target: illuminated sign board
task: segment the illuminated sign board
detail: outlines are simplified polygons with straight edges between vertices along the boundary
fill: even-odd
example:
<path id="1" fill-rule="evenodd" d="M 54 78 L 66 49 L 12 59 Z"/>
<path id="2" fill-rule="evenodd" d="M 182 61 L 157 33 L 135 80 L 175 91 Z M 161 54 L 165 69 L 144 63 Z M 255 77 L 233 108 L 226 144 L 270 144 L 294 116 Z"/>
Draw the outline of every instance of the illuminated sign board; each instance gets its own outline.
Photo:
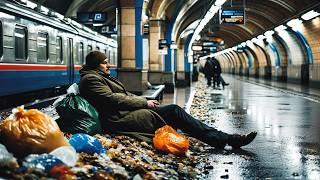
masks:
<path id="1" fill-rule="evenodd" d="M 117 29 L 116 26 L 108 25 L 110 26 L 102 26 L 101 29 L 101 33 L 104 34 L 116 34 L 117 33 Z"/>
<path id="2" fill-rule="evenodd" d="M 159 45 L 158 49 L 161 49 L 168 48 L 168 44 L 166 39 L 159 39 Z"/>
<path id="3" fill-rule="evenodd" d="M 244 24 L 244 22 L 245 14 L 244 9 L 222 9 L 221 13 L 220 14 L 220 23 L 233 24 Z"/>
<path id="4" fill-rule="evenodd" d="M 216 43 L 212 42 L 203 42 L 203 46 L 212 47 L 212 46 L 216 46 Z"/>
<path id="5" fill-rule="evenodd" d="M 197 45 L 193 45 L 195 46 L 192 46 L 192 50 L 195 51 L 201 51 L 202 50 L 202 46 Z"/>
<path id="6" fill-rule="evenodd" d="M 79 22 L 84 23 L 102 23 L 106 21 L 107 19 L 106 13 L 102 12 L 78 12 L 77 14 L 77 18 Z"/>

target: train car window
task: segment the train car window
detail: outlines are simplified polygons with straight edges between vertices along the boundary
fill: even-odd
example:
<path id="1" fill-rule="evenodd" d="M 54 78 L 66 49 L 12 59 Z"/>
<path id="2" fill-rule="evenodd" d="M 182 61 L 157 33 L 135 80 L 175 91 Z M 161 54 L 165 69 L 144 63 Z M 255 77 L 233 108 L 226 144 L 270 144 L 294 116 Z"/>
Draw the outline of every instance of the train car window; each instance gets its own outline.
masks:
<path id="1" fill-rule="evenodd" d="M 107 55 L 107 49 L 104 49 L 104 54 Z M 108 58 L 110 58 L 109 56 Z"/>
<path id="2" fill-rule="evenodd" d="M 57 56 L 56 62 L 61 64 L 63 61 L 63 51 L 62 42 L 63 44 L 62 39 L 62 37 L 58 36 L 56 39 L 56 58 Z"/>
<path id="3" fill-rule="evenodd" d="M 15 28 L 15 35 L 14 33 L 15 39 L 15 56 L 16 60 L 26 60 L 27 58 L 28 53 L 27 48 L 27 31 L 26 27 L 25 27 L 18 25 Z"/>
<path id="4" fill-rule="evenodd" d="M 0 57 L 2 57 L 3 53 L 3 32 L 2 27 L 2 23 L 0 20 Z"/>
<path id="5" fill-rule="evenodd" d="M 43 32 L 39 32 L 38 34 L 37 43 L 37 61 L 40 62 L 46 62 L 48 59 L 48 41 L 49 43 L 48 37 L 48 33 Z"/>
<path id="6" fill-rule="evenodd" d="M 79 56 L 80 64 L 84 64 L 84 46 L 83 42 L 80 42 L 79 47 Z"/>
<path id="7" fill-rule="evenodd" d="M 90 45 L 88 45 L 87 49 L 88 53 L 92 51 L 92 46 Z"/>

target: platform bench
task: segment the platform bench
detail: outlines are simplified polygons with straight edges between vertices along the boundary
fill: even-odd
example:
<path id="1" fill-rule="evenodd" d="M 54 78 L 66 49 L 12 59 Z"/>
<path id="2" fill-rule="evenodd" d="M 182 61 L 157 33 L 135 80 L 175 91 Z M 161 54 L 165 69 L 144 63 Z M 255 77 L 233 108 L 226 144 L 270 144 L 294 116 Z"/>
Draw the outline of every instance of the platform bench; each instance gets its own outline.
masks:
<path id="1" fill-rule="evenodd" d="M 143 92 L 144 93 L 140 96 L 144 97 L 149 100 L 157 100 L 159 101 L 163 99 L 164 89 L 165 89 L 165 85 L 153 85 L 155 86 L 151 86 L 150 88 Z"/>

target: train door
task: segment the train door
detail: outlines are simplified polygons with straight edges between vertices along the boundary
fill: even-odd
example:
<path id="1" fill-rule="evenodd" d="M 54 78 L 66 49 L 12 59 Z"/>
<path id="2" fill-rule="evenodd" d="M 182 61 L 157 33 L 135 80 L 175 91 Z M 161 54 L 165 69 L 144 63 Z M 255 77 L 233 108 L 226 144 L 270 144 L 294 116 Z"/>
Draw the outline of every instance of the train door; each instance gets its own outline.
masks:
<path id="1" fill-rule="evenodd" d="M 68 38 L 67 47 L 67 58 L 68 72 L 69 82 L 70 84 L 74 82 L 74 70 L 73 53 L 73 40 L 72 38 Z"/>

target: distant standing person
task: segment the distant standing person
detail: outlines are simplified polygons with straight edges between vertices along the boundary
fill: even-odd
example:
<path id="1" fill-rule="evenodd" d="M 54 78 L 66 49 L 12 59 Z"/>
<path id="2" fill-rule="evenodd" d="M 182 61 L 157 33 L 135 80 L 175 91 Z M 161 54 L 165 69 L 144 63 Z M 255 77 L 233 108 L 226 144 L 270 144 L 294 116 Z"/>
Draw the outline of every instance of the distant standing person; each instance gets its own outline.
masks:
<path id="1" fill-rule="evenodd" d="M 214 65 L 212 60 L 208 57 L 203 68 L 203 72 L 205 76 L 205 77 L 207 80 L 207 85 L 210 86 L 211 86 L 212 80 L 214 76 Z"/>
<path id="2" fill-rule="evenodd" d="M 225 87 L 223 86 L 228 86 L 229 84 L 230 83 L 226 83 L 222 77 L 221 74 L 222 72 L 221 67 L 219 62 L 216 58 L 212 57 L 213 69 L 214 74 L 213 77 L 213 84 L 214 82 L 213 86 L 215 87 L 215 82 L 218 88 L 220 85 L 220 81 L 222 84 L 223 88 Z"/>
<path id="3" fill-rule="evenodd" d="M 210 87 L 213 80 L 213 87 L 215 88 L 217 84 L 217 87 L 219 87 L 221 82 L 224 89 L 224 86 L 228 86 L 230 84 L 225 82 L 221 75 L 221 67 L 219 61 L 218 61 L 214 58 L 210 58 L 208 57 L 206 61 L 205 65 L 203 69 L 203 73 L 205 74 L 205 78 L 207 79 L 207 85 Z"/>

